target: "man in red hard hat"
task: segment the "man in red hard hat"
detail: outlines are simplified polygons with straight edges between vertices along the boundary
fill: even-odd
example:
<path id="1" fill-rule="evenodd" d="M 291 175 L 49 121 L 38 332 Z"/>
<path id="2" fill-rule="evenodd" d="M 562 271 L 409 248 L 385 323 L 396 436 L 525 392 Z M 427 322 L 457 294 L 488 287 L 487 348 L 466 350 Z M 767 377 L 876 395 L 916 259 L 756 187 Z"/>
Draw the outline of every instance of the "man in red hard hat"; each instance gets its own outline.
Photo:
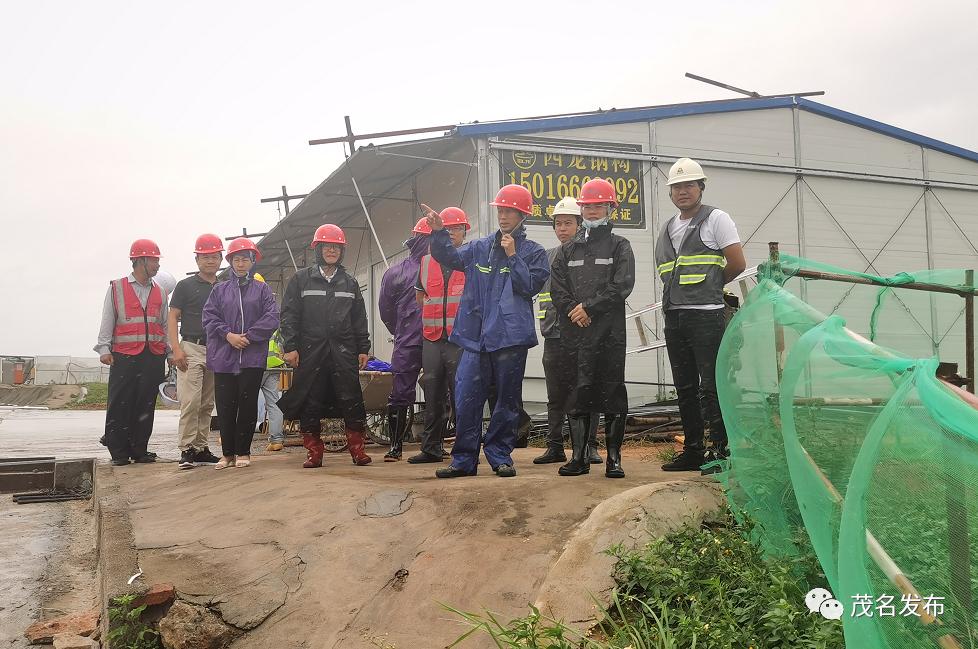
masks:
<path id="1" fill-rule="evenodd" d="M 181 469 L 189 469 L 201 464 L 213 464 L 220 460 L 208 449 L 208 437 L 215 398 L 214 385 L 214 373 L 206 366 L 206 340 L 201 318 L 203 308 L 216 282 L 224 248 L 221 238 L 208 232 L 197 237 L 194 252 L 199 272 L 178 282 L 170 299 L 168 325 L 169 344 L 173 352 L 173 364 L 177 370 L 177 392 L 181 410 L 178 428 Z"/>
<path id="2" fill-rule="evenodd" d="M 156 243 L 148 239 L 137 239 L 130 248 L 132 271 L 128 276 L 111 281 L 104 300 L 98 343 L 94 348 L 103 364 L 110 366 L 104 440 L 115 466 L 127 465 L 131 460 L 137 463 L 152 463 L 157 456 L 147 450 L 153 427 L 158 386 L 164 377 L 164 361 L 170 352 L 166 336 L 168 309 L 162 290 L 152 280 L 160 268 L 160 251 Z"/>
<path id="3" fill-rule="evenodd" d="M 417 300 L 421 307 L 422 327 L 422 362 L 423 372 L 421 383 L 425 398 L 424 423 L 420 452 L 407 460 L 413 464 L 443 462 L 444 455 L 443 441 L 447 432 L 449 416 L 454 409 L 456 371 L 463 349 L 449 340 L 465 286 L 465 273 L 442 266 L 428 253 L 422 257 L 415 290 Z M 457 207 L 448 207 L 441 211 L 440 217 L 450 237 L 452 246 L 457 248 L 463 243 L 466 233 L 471 227 L 464 211 Z M 449 404 L 445 403 L 446 393 L 449 397 Z"/>
<path id="4" fill-rule="evenodd" d="M 359 380 L 359 371 L 367 364 L 370 347 L 370 340 L 365 306 L 358 283 L 341 264 L 346 245 L 345 233 L 335 224 L 324 224 L 317 229 L 310 246 L 315 250 L 316 265 L 298 271 L 289 282 L 282 301 L 280 328 L 284 361 L 295 369 L 292 386 L 278 403 L 287 420 L 299 418 L 307 455 L 303 468 L 321 468 L 325 448 L 321 435 L 321 419 L 329 410 L 338 409 L 344 419 L 349 450 L 355 464 L 364 466 L 372 461 L 365 451 L 366 412 Z"/>
<path id="5" fill-rule="evenodd" d="M 516 443 L 516 431 L 522 403 L 522 386 L 528 349 L 538 343 L 532 301 L 551 274 L 545 250 L 539 244 L 527 238 L 523 222 L 532 212 L 532 196 L 524 186 L 508 185 L 500 189 L 492 203 L 497 209 L 498 231 L 457 248 L 453 247 L 439 214 L 424 205 L 433 233 L 430 240 L 431 255 L 442 265 L 465 273 L 465 288 L 450 339 L 464 349 L 456 374 L 456 437 L 450 466 L 435 471 L 438 478 L 451 478 L 476 475 L 480 444 L 493 471 L 500 477 L 512 477 L 517 474 L 511 455 Z M 482 435 L 483 412 L 492 383 L 497 387 L 497 397 L 483 444 Z"/>
<path id="6" fill-rule="evenodd" d="M 569 354 L 576 369 L 574 385 L 568 394 L 565 406 L 571 433 L 572 459 L 557 471 L 561 476 L 579 476 L 590 472 L 588 441 L 592 421 L 604 412 L 607 455 L 605 475 L 609 478 L 621 478 L 625 476 L 621 463 L 621 447 L 624 437 L 628 406 L 625 376 L 626 327 L 625 302 L 633 289 L 635 278 L 635 260 L 629 241 L 612 232 L 611 214 L 618 204 L 615 188 L 608 180 L 597 178 L 584 183 L 577 201 L 582 213 L 582 228 L 573 239 L 559 248 L 553 262 L 552 298 L 558 314 L 564 353 Z"/>
<path id="7" fill-rule="evenodd" d="M 422 319 L 421 308 L 415 297 L 415 286 L 421 265 L 422 258 L 428 251 L 428 238 L 431 232 L 426 219 L 422 217 L 412 230 L 412 237 L 403 243 L 409 252 L 409 256 L 387 269 L 382 278 L 378 301 L 379 314 L 387 329 L 394 337 L 394 346 L 391 363 L 394 376 L 392 389 L 388 401 L 387 421 L 390 438 L 390 447 L 384 458 L 384 462 L 399 461 L 402 456 L 403 441 L 416 397 L 416 387 L 422 363 Z"/>

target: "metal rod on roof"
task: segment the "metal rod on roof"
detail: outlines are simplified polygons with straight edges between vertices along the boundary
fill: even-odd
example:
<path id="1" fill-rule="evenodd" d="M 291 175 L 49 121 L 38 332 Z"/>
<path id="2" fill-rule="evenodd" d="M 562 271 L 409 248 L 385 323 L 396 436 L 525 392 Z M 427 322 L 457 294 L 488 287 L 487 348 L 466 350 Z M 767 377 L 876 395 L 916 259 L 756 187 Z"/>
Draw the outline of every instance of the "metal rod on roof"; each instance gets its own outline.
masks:
<path id="1" fill-rule="evenodd" d="M 390 266 L 381 244 L 373 223 L 361 194 L 354 176 L 351 170 L 351 179 L 369 226 L 382 257 L 386 268 L 389 270 Z M 349 162 L 349 158 L 347 158 L 347 162 Z"/>
<path id="2" fill-rule="evenodd" d="M 760 94 L 756 92 L 743 89 L 687 72 L 685 73 L 685 77 L 712 85 L 755 98 L 761 98 Z"/>
<path id="3" fill-rule="evenodd" d="M 406 129 L 391 131 L 352 135 L 352 141 L 359 140 L 381 138 L 424 133 L 428 132 L 443 131 L 454 129 L 456 125 L 443 125 L 427 127 Z M 344 142 L 351 143 L 351 133 L 343 136 L 321 139 L 309 140 L 307 144 L 312 145 L 328 144 Z"/>

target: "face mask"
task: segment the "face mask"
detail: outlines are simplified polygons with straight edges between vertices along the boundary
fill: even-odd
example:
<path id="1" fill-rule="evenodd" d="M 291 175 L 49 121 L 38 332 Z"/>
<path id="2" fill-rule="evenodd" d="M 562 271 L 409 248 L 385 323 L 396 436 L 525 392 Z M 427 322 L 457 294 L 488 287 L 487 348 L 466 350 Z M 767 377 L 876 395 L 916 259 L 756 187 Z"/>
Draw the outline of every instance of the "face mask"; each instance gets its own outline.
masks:
<path id="1" fill-rule="evenodd" d="M 587 220 L 583 220 L 582 225 L 584 229 L 588 230 L 596 228 L 605 225 L 609 222 L 609 217 L 605 217 L 600 219 L 592 221 Z"/>

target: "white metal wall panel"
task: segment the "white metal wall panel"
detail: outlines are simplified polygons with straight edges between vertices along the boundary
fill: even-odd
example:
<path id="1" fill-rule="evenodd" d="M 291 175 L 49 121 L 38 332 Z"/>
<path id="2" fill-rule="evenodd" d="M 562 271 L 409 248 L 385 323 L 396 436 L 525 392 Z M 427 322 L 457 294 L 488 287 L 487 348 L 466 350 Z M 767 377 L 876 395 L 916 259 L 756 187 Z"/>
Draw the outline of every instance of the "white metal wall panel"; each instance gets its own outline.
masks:
<path id="1" fill-rule="evenodd" d="M 858 173 L 893 175 L 919 178 L 922 174 L 922 162 L 919 146 L 802 110 L 799 116 L 799 128 L 801 136 L 801 163 L 806 167 Z"/>
<path id="2" fill-rule="evenodd" d="M 656 153 L 660 155 L 785 165 L 794 165 L 794 149 L 792 113 L 790 108 L 774 109 L 689 116 L 656 121 Z"/>
<path id="3" fill-rule="evenodd" d="M 926 178 L 946 182 L 978 184 L 978 162 L 967 160 L 941 152 L 929 149 L 923 149 L 927 171 Z"/>

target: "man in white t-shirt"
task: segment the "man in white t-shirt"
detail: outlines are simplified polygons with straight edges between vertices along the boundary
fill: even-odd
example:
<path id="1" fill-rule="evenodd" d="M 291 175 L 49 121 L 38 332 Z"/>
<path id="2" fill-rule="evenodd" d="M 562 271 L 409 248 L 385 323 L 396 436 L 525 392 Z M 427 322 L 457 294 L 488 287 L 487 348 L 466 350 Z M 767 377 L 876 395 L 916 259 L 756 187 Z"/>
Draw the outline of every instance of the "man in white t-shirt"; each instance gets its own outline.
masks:
<path id="1" fill-rule="evenodd" d="M 683 157 L 670 168 L 668 183 L 670 198 L 680 211 L 664 225 L 660 233 L 655 252 L 657 270 L 663 283 L 664 332 L 685 435 L 684 451 L 661 468 L 667 471 L 698 471 L 703 463 L 727 458 L 727 438 L 717 397 L 715 373 L 716 360 L 725 325 L 723 287 L 745 270 L 746 262 L 735 224 L 727 212 L 701 203 L 707 177 L 698 163 Z M 710 426 L 710 449 L 704 449 L 704 430 L 706 420 Z M 715 466 L 703 473 L 715 472 Z"/>

